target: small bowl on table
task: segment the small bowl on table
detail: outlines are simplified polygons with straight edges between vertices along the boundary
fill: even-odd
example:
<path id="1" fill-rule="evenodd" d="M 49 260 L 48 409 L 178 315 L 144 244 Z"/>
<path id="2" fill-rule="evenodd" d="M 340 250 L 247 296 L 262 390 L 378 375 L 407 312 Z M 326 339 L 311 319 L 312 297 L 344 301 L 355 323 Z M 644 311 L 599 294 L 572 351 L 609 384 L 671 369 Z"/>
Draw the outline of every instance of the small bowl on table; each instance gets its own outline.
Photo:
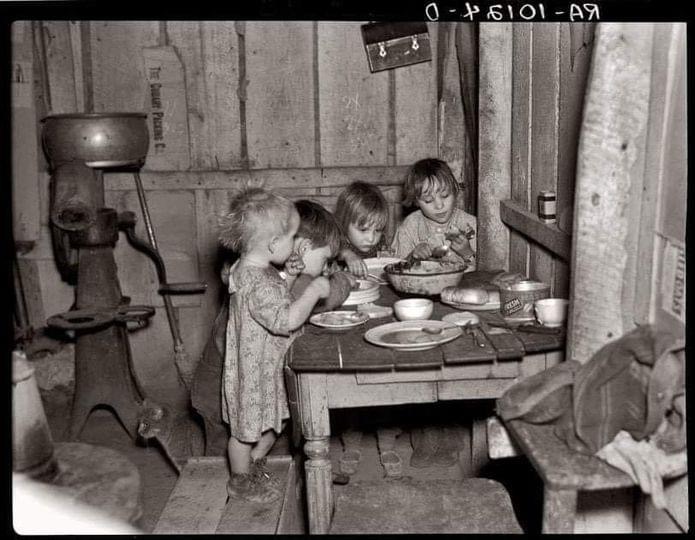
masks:
<path id="1" fill-rule="evenodd" d="M 410 298 L 398 300 L 394 303 L 393 307 L 396 318 L 401 321 L 414 320 L 422 320 L 429 319 L 433 312 L 434 305 L 432 300 L 424 298 Z"/>

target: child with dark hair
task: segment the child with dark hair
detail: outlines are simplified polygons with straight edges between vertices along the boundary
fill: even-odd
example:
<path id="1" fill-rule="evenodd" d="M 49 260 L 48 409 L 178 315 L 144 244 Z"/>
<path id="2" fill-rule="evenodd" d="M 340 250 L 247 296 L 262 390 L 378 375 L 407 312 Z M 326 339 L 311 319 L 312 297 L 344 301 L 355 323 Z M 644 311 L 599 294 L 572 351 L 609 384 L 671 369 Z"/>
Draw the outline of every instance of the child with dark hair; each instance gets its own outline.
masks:
<path id="1" fill-rule="evenodd" d="M 405 206 L 418 206 L 417 210 L 408 215 L 398 227 L 392 246 L 396 256 L 401 258 L 428 259 L 434 247 L 444 246 L 449 248 L 443 260 L 465 263 L 469 272 L 476 269 L 475 252 L 476 217 L 456 207 L 456 197 L 460 188 L 450 168 L 444 161 L 434 158 L 418 160 L 409 170 L 403 188 Z M 458 444 L 454 437 L 446 435 L 452 431 L 440 425 L 430 425 L 414 427 L 411 432 L 413 450 L 410 465 L 417 468 L 436 465 L 451 466 L 457 462 Z"/>
<path id="2" fill-rule="evenodd" d="M 410 256 L 416 259 L 425 259 L 431 256 L 433 248 L 440 246 L 450 247 L 445 260 L 461 262 L 468 264 L 467 271 L 476 270 L 475 258 L 476 248 L 475 241 L 476 221 L 475 217 L 456 207 L 456 197 L 460 188 L 449 167 L 444 161 L 433 158 L 417 161 L 408 172 L 403 189 L 405 206 L 418 206 L 416 211 L 407 216 L 399 226 L 392 245 L 396 256 L 403 258 Z"/>

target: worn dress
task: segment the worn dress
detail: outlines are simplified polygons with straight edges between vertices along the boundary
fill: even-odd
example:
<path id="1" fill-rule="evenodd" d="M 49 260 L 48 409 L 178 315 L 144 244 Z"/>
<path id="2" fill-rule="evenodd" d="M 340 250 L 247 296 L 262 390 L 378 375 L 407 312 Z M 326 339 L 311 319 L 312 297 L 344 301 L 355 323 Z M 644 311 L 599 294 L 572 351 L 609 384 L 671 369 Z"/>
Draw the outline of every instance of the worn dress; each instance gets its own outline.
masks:
<path id="1" fill-rule="evenodd" d="M 289 418 L 289 412 L 283 374 L 284 356 L 294 336 L 289 329 L 289 316 L 290 298 L 287 284 L 275 269 L 240 266 L 236 263 L 229 274 L 229 290 L 230 294 L 222 388 L 222 419 L 230 425 L 230 435 L 243 442 L 255 442 L 259 440 L 263 432 L 271 429 L 280 434 L 283 420 Z"/>
<path id="2" fill-rule="evenodd" d="M 405 258 L 420 242 L 428 242 L 431 246 L 450 245 L 450 241 L 445 238 L 446 233 L 458 232 L 458 228 L 465 231 L 469 225 L 475 232 L 477 230 L 476 217 L 458 208 L 455 208 L 450 219 L 444 224 L 440 224 L 426 218 L 421 210 L 417 210 L 408 215 L 399 226 L 393 241 L 392 246 L 396 257 Z M 450 251 L 445 260 L 450 260 L 462 263 L 463 259 L 454 252 Z M 476 239 L 474 236 L 470 241 L 471 248 L 476 251 Z M 468 267 L 467 271 L 475 270 L 475 261 L 472 265 Z"/>

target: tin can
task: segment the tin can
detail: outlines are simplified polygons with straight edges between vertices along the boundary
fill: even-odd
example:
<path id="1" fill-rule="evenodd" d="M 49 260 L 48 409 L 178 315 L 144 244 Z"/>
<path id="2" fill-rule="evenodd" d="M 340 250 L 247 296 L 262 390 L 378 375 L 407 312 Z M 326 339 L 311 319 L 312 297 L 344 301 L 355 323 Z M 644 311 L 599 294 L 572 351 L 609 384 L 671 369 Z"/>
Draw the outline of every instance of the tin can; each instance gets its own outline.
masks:
<path id="1" fill-rule="evenodd" d="M 534 310 L 534 302 L 539 299 L 548 298 L 550 291 L 550 287 L 547 283 L 529 280 L 525 280 L 505 286 L 500 287 L 500 300 L 501 304 L 500 309 L 501 313 L 506 320 L 519 322 L 526 321 L 532 321 L 535 319 Z"/>
<path id="2" fill-rule="evenodd" d="M 545 190 L 547 191 L 541 191 L 538 196 L 538 218 L 545 223 L 556 223 L 556 195 L 555 191 Z"/>

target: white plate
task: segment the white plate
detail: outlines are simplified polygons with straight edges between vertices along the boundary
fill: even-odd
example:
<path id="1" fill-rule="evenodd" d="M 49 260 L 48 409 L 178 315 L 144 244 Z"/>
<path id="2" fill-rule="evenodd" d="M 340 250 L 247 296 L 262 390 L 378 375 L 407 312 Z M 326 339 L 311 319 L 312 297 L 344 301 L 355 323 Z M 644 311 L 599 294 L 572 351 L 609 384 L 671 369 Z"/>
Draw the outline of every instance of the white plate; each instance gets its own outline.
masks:
<path id="1" fill-rule="evenodd" d="M 443 317 L 442 316 L 442 320 L 460 326 L 465 326 L 469 324 L 478 324 L 480 320 L 478 316 L 473 313 L 466 311 L 449 314 Z"/>
<path id="2" fill-rule="evenodd" d="M 372 281 L 359 279 L 357 281 L 359 289 L 350 292 L 350 293 L 342 305 L 344 306 L 351 305 L 355 305 L 372 302 L 378 299 L 380 295 L 379 284 Z"/>
<path id="3" fill-rule="evenodd" d="M 472 304 L 462 303 L 454 303 L 445 301 L 441 299 L 442 303 L 449 305 L 457 309 L 471 311 L 498 311 L 501 307 L 501 303 Z"/>
<path id="4" fill-rule="evenodd" d="M 367 341 L 376 345 L 404 351 L 418 351 L 430 349 L 442 344 L 452 341 L 462 335 L 462 331 L 460 327 L 447 322 L 435 320 L 416 320 L 390 323 L 373 328 L 367 331 L 364 336 Z M 429 334 L 422 331 L 425 327 L 443 330 L 440 334 Z"/>
<path id="5" fill-rule="evenodd" d="M 369 320 L 369 316 L 365 313 L 354 311 L 349 311 L 333 311 L 316 314 L 310 317 L 309 321 L 313 324 L 320 327 L 335 329 L 342 329 L 351 328 L 363 324 Z"/>

